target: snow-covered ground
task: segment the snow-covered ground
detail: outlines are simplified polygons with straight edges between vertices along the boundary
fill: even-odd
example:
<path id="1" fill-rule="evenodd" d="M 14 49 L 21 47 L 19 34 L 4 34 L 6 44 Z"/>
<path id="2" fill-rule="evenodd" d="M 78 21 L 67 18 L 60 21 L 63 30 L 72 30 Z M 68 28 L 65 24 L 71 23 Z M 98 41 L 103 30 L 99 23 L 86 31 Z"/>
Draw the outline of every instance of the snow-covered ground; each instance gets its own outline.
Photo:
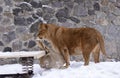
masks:
<path id="1" fill-rule="evenodd" d="M 120 78 L 120 62 L 101 62 L 97 64 L 96 64 L 92 62 L 87 66 L 85 66 L 84 67 L 83 62 L 73 62 L 75 61 L 71 62 L 71 64 L 69 68 L 65 69 L 48 69 L 48 70 L 41 68 L 38 64 L 34 64 L 34 74 L 33 78 Z M 15 72 L 21 71 L 21 65 L 17 64 L 12 64 L 14 65 L 8 65 L 0 66 L 0 73 L 10 72 L 14 72 L 17 71 Z"/>

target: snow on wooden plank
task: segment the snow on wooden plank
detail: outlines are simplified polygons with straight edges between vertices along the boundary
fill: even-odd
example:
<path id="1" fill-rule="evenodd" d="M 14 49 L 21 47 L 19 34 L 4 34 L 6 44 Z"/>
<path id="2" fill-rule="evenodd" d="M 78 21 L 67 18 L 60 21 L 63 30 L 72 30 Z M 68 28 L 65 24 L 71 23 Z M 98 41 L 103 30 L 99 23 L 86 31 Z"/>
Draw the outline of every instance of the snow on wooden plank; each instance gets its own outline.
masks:
<path id="1" fill-rule="evenodd" d="M 19 73 L 23 74 L 27 72 L 23 72 L 22 67 L 22 65 L 18 64 L 12 64 L 10 65 L 4 65 L 0 66 L 0 75 L 5 74 L 15 74 Z"/>
<path id="2" fill-rule="evenodd" d="M 26 52 L 22 51 L 20 52 L 0 52 L 0 58 L 15 58 L 26 57 L 30 57 L 39 58 L 45 55 L 45 51 L 40 51 Z"/>

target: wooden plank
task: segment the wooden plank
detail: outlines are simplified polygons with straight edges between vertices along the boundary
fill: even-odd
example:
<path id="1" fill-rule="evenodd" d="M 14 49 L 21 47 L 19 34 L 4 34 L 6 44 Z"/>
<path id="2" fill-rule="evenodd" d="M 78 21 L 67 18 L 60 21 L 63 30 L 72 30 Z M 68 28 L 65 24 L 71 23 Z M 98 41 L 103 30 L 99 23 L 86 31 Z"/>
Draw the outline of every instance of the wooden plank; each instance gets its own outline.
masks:
<path id="1" fill-rule="evenodd" d="M 26 52 L 20 51 L 22 52 L 0 52 L 0 58 L 14 58 L 27 57 L 33 57 L 36 58 L 34 59 L 39 58 L 45 55 L 45 51 L 36 51 L 30 52 Z"/>
<path id="2" fill-rule="evenodd" d="M 15 74 L 0 74 L 0 78 L 31 78 L 29 74 L 27 73 L 19 73 Z"/>

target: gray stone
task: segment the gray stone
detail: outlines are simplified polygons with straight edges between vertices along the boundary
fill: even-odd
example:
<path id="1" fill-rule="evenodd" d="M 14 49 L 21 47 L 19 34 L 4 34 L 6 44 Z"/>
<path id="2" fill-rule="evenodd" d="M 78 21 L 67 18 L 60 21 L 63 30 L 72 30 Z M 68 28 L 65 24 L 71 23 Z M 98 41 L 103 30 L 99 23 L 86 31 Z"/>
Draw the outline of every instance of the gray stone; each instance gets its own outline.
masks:
<path id="1" fill-rule="evenodd" d="M 22 9 L 20 8 L 14 8 L 13 10 L 13 14 L 17 16 L 18 16 L 21 11 L 22 13 Z"/>
<path id="2" fill-rule="evenodd" d="M 27 49 L 21 49 L 23 50 L 19 50 L 22 51 L 30 51 Z"/>
<path id="3" fill-rule="evenodd" d="M 102 12 L 107 13 L 105 14 L 110 14 L 110 11 L 108 7 L 101 7 Z"/>
<path id="4" fill-rule="evenodd" d="M 16 33 L 18 34 L 21 33 L 19 34 L 26 33 L 26 28 L 24 27 L 17 27 L 16 29 Z"/>
<path id="5" fill-rule="evenodd" d="M 67 22 L 64 22 L 58 25 L 70 28 L 74 28 L 76 26 L 73 22 L 69 21 L 65 21 Z"/>
<path id="6" fill-rule="evenodd" d="M 2 39 L 4 42 L 8 43 L 17 38 L 16 37 L 16 36 L 14 31 L 10 32 L 7 33 L 9 34 L 3 34 Z"/>
<path id="7" fill-rule="evenodd" d="M 32 24 L 30 23 L 34 22 L 34 19 L 31 17 L 29 17 L 25 20 L 27 20 L 27 24 Z"/>
<path id="8" fill-rule="evenodd" d="M 39 18 L 36 14 L 32 14 L 32 16 L 34 19 L 38 19 Z"/>
<path id="9" fill-rule="evenodd" d="M 14 18 L 14 24 L 20 26 L 26 26 L 27 25 L 27 21 L 24 17 L 16 16 Z"/>
<path id="10" fill-rule="evenodd" d="M 14 5 L 13 4 L 12 0 L 3 0 L 5 1 L 5 5 L 10 6 Z"/>
<path id="11" fill-rule="evenodd" d="M 57 19 L 58 18 L 62 17 L 67 18 L 69 17 L 69 12 L 68 8 L 64 8 L 59 10 L 58 11 L 56 14 Z"/>
<path id="12" fill-rule="evenodd" d="M 25 33 L 20 35 L 20 40 L 25 41 L 27 41 L 33 38 L 34 36 L 31 34 L 27 32 Z"/>
<path id="13" fill-rule="evenodd" d="M 108 0 L 111 2 L 116 2 L 118 0 Z"/>
<path id="14" fill-rule="evenodd" d="M 105 18 L 101 18 L 96 20 L 96 24 L 99 24 L 103 26 L 107 26 L 109 24 L 107 20 Z"/>
<path id="15" fill-rule="evenodd" d="M 73 1 L 79 4 L 84 3 L 84 0 L 75 0 Z"/>
<path id="16" fill-rule="evenodd" d="M 28 11 L 32 11 L 33 10 L 32 5 L 28 3 L 22 2 L 23 3 L 19 3 L 21 4 L 17 6 L 19 7 L 23 10 Z"/>
<path id="17" fill-rule="evenodd" d="M 118 40 L 116 41 L 117 45 L 117 58 L 116 56 L 118 62 L 119 60 L 120 62 L 120 41 L 119 43 L 120 40 Z"/>
<path id="18" fill-rule="evenodd" d="M 10 47 L 5 47 L 3 51 L 4 52 L 11 52 L 12 50 L 12 48 Z"/>
<path id="19" fill-rule="evenodd" d="M 98 12 L 98 11 L 94 13 L 97 15 L 97 19 L 101 18 L 105 18 L 107 16 L 106 13 L 102 12 Z"/>
<path id="20" fill-rule="evenodd" d="M 67 21 L 67 19 L 63 17 L 58 17 L 57 19 L 59 20 L 57 21 L 63 23 Z"/>
<path id="21" fill-rule="evenodd" d="M 6 32 L 12 32 L 15 28 L 15 26 L 7 26 L 6 28 Z"/>
<path id="22" fill-rule="evenodd" d="M 0 5 L 0 13 L 4 12 L 3 11 L 3 9 Z"/>
<path id="23" fill-rule="evenodd" d="M 115 1 L 120 3 L 120 0 L 117 0 Z"/>
<path id="24" fill-rule="evenodd" d="M 94 10 L 99 11 L 100 10 L 100 6 L 99 3 L 94 3 L 93 8 L 94 6 Z"/>
<path id="25" fill-rule="evenodd" d="M 53 16 L 48 13 L 43 16 L 44 20 L 50 20 Z"/>
<path id="26" fill-rule="evenodd" d="M 109 4 L 110 13 L 111 12 L 115 15 L 119 16 L 120 15 L 120 11 L 119 8 L 118 8 L 113 4 L 111 4 L 113 3 Z"/>
<path id="27" fill-rule="evenodd" d="M 87 16 L 87 12 L 88 13 L 85 7 L 80 5 L 76 5 L 74 8 L 73 15 L 77 16 L 78 17 L 83 17 Z"/>
<path id="28" fill-rule="evenodd" d="M 0 21 L 4 18 L 2 17 L 4 16 L 0 15 Z"/>
<path id="29" fill-rule="evenodd" d="M 1 6 L 4 2 L 4 0 L 0 0 L 0 4 Z"/>
<path id="30" fill-rule="evenodd" d="M 74 5 L 73 1 L 67 1 L 69 2 L 65 2 L 64 5 L 70 9 L 71 11 Z"/>
<path id="31" fill-rule="evenodd" d="M 64 0 L 64 2 L 68 2 L 73 0 Z"/>
<path id="32" fill-rule="evenodd" d="M 108 40 L 104 43 L 107 43 L 105 44 L 106 46 L 106 51 L 108 55 L 112 57 L 113 60 L 116 56 L 117 58 L 117 49 L 116 45 L 115 40 Z"/>
<path id="33" fill-rule="evenodd" d="M 63 3 L 60 1 L 53 1 L 52 4 L 52 6 L 56 8 L 56 7 L 59 8 L 63 6 Z"/>
<path id="34" fill-rule="evenodd" d="M 119 16 L 114 19 L 116 20 L 113 20 L 113 23 L 116 25 L 120 25 L 120 16 Z"/>
<path id="35" fill-rule="evenodd" d="M 23 0 L 13 0 L 16 2 L 23 2 Z"/>
<path id="36" fill-rule="evenodd" d="M 85 3 L 83 4 L 85 7 L 89 9 L 93 9 L 93 4 L 92 0 L 85 0 Z"/>
<path id="37" fill-rule="evenodd" d="M 109 19 L 110 23 L 117 18 L 116 17 L 114 14 L 109 13 L 107 16 L 108 16 L 108 21 Z"/>
<path id="38" fill-rule="evenodd" d="M 38 25 L 43 22 L 40 20 L 38 20 L 38 21 L 31 25 L 30 29 L 30 33 L 36 33 L 38 30 Z"/>
<path id="39" fill-rule="evenodd" d="M 15 31 L 11 31 L 13 32 L 8 32 L 8 37 L 9 35 L 10 41 L 11 41 L 17 38 L 16 37 Z"/>
<path id="40" fill-rule="evenodd" d="M 55 12 L 56 11 L 52 8 L 48 7 L 42 7 L 43 13 L 46 14 L 44 13 L 54 14 Z"/>
<path id="41" fill-rule="evenodd" d="M 10 18 L 6 18 L 6 17 L 2 20 L 1 24 L 7 26 L 5 25 L 10 25 L 12 23 Z"/>
<path id="42" fill-rule="evenodd" d="M 0 46 L 4 46 L 3 42 L 1 40 L 0 42 Z"/>
<path id="43" fill-rule="evenodd" d="M 49 22 L 46 23 L 53 24 L 57 24 L 57 20 L 54 18 L 53 18 L 47 21 Z"/>
<path id="44" fill-rule="evenodd" d="M 36 42 L 32 40 L 30 40 L 28 44 L 28 48 L 33 48 L 36 44 Z"/>
<path id="45" fill-rule="evenodd" d="M 68 19 L 65 18 L 69 18 L 69 12 L 68 8 L 64 8 L 59 10 L 58 11 L 56 14 L 56 16 L 59 22 L 64 22 Z"/>
<path id="46" fill-rule="evenodd" d="M 42 9 L 37 9 L 36 15 L 39 15 L 37 16 L 42 17 L 43 14 Z"/>
<path id="47" fill-rule="evenodd" d="M 28 42 L 26 42 L 25 41 L 24 46 L 27 46 L 28 44 Z"/>
<path id="48" fill-rule="evenodd" d="M 16 51 L 19 50 L 17 51 L 21 50 L 22 46 L 22 42 L 19 40 L 17 40 L 12 43 L 12 47 L 13 51 Z"/>
<path id="49" fill-rule="evenodd" d="M 38 2 L 33 0 L 33 1 L 30 2 L 30 4 L 31 4 L 33 8 L 41 8 L 42 7 L 42 3 L 40 1 Z"/>
<path id="50" fill-rule="evenodd" d="M 4 42 L 9 43 L 10 41 L 10 39 L 8 35 L 7 34 L 3 34 L 2 39 Z"/>
<path id="51" fill-rule="evenodd" d="M 118 26 L 110 25 L 108 29 L 107 30 L 108 35 L 109 39 L 113 40 L 116 39 L 120 39 L 120 35 L 119 32 L 120 34 L 119 30 L 120 32 L 120 27 Z"/>
<path id="52" fill-rule="evenodd" d="M 5 27 L 4 26 L 0 26 L 0 33 L 4 33 L 5 31 Z"/>
<path id="53" fill-rule="evenodd" d="M 70 17 L 69 19 L 76 23 L 80 23 L 80 20 L 74 17 Z"/>
<path id="54" fill-rule="evenodd" d="M 120 16 L 120 9 L 116 7 L 113 12 L 113 14 Z"/>
<path id="55" fill-rule="evenodd" d="M 42 5 L 48 5 L 52 2 L 50 0 L 41 0 Z"/>
<path id="56" fill-rule="evenodd" d="M 23 0 L 28 3 L 31 1 L 29 0 Z"/>
<path id="57" fill-rule="evenodd" d="M 120 9 L 120 3 L 117 2 L 115 5 L 116 7 Z"/>
<path id="58" fill-rule="evenodd" d="M 95 11 L 93 10 L 88 10 L 88 14 L 91 15 L 95 15 Z"/>
<path id="59" fill-rule="evenodd" d="M 109 0 L 102 0 L 101 3 L 103 6 L 107 6 L 109 4 Z"/>

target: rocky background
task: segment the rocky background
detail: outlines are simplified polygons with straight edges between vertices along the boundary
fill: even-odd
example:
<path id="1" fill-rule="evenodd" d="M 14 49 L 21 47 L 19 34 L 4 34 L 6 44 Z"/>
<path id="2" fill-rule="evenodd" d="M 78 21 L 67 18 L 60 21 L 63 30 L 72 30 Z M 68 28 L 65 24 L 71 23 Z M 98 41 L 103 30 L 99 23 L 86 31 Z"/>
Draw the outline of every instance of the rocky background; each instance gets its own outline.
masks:
<path id="1" fill-rule="evenodd" d="M 35 39 L 34 39 L 37 32 L 37 30 L 38 24 L 43 22 L 56 24 L 61 26 L 72 27 L 91 27 L 95 28 L 101 32 L 104 37 L 105 41 L 105 44 L 108 55 L 109 55 L 117 60 L 120 60 L 120 0 L 0 0 L 0 51 L 6 52 L 7 51 L 13 52 L 16 51 L 38 51 L 39 49 L 37 45 L 36 44 Z"/>

